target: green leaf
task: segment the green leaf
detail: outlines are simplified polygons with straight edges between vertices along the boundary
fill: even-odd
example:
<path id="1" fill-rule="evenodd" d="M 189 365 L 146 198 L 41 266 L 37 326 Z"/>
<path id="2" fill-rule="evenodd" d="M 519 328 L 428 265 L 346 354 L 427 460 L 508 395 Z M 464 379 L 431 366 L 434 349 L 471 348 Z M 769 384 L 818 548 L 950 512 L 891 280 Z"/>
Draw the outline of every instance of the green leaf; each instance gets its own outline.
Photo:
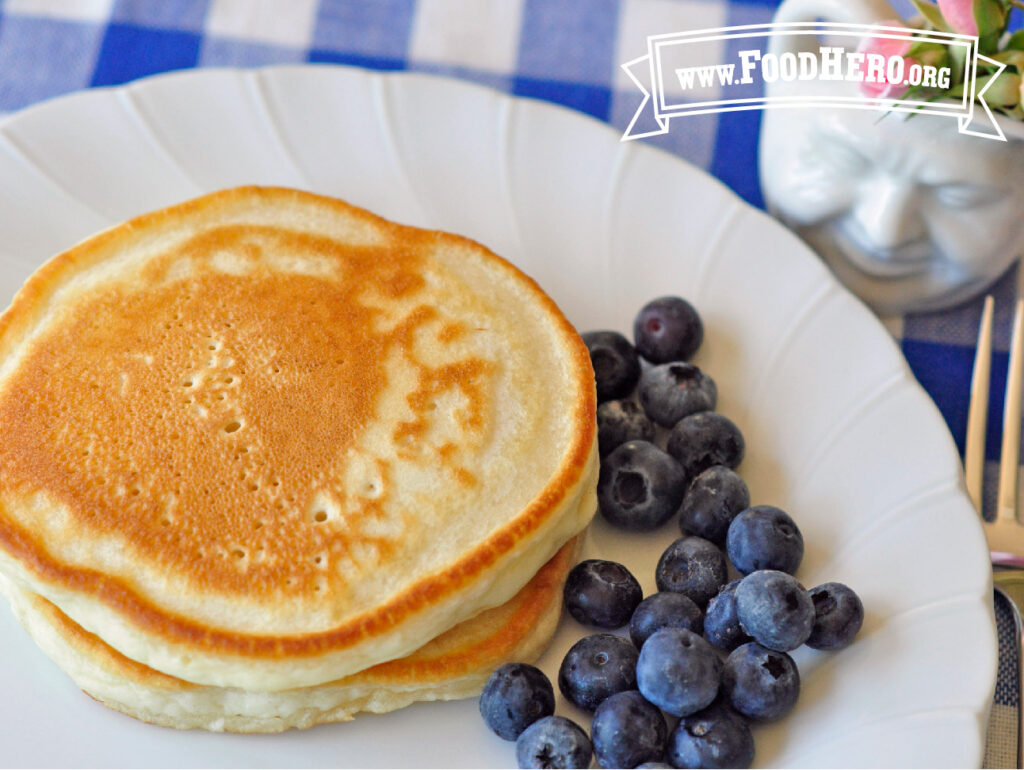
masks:
<path id="1" fill-rule="evenodd" d="M 1008 40 L 1005 48 L 1009 50 L 1024 51 L 1024 29 L 1021 29 L 1012 34 Z"/>
<path id="2" fill-rule="evenodd" d="M 990 56 L 997 52 L 999 48 L 999 41 L 1002 33 L 993 32 L 987 35 L 979 36 L 978 48 L 978 52 L 983 55 Z"/>
<path id="3" fill-rule="evenodd" d="M 949 32 L 950 30 L 936 5 L 925 0 L 910 0 L 932 29 Z"/>
<path id="4" fill-rule="evenodd" d="M 939 68 L 949 66 L 949 46 L 943 43 L 927 42 L 918 42 L 911 45 L 904 56 L 911 58 L 923 65 L 927 65 Z"/>
<path id="5" fill-rule="evenodd" d="M 997 50 L 998 40 L 1006 30 L 1009 15 L 1006 6 L 999 0 L 973 0 L 973 13 L 978 29 L 978 37 L 984 40 L 994 35 L 996 40 L 995 44 L 991 46 L 991 51 Z M 982 53 L 986 52 L 983 46 L 978 46 Z"/>
<path id="6" fill-rule="evenodd" d="M 983 96 L 984 101 L 990 105 L 1011 108 L 1019 105 L 1020 101 L 1021 76 L 1014 74 L 1005 71 L 995 79 Z M 975 96 L 980 95 L 986 83 L 992 80 L 992 75 L 977 78 Z"/>
<path id="7" fill-rule="evenodd" d="M 1019 104 L 1013 108 L 995 107 L 996 111 L 1000 113 L 1016 120 L 1024 120 L 1024 109 Z"/>
<path id="8" fill-rule="evenodd" d="M 1024 74 L 1024 51 L 1018 50 L 1004 50 L 991 56 L 996 61 L 1006 64 L 1010 67 L 1016 69 L 1018 74 Z"/>
<path id="9" fill-rule="evenodd" d="M 949 47 L 947 43 L 924 40 L 915 40 L 908 49 L 906 56 L 915 56 L 929 52 L 935 52 L 946 53 Z"/>
<path id="10" fill-rule="evenodd" d="M 950 68 L 952 64 L 948 48 L 939 53 L 928 54 L 921 60 L 922 64 L 927 64 L 938 69 L 946 68 Z"/>
<path id="11" fill-rule="evenodd" d="M 968 50 L 965 46 L 955 45 L 951 45 L 949 48 L 951 71 L 951 83 L 958 84 L 962 82 L 965 78 L 965 74 Z"/>

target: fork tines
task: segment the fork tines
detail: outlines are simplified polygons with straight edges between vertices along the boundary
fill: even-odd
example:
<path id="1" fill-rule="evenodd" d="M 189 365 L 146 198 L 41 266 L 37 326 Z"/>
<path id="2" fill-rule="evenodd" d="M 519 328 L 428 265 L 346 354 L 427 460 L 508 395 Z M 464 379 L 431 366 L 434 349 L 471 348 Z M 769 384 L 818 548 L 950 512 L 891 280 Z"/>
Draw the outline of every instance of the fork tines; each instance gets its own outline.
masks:
<path id="1" fill-rule="evenodd" d="M 1017 487 L 1021 425 L 1022 383 L 1024 376 L 1024 299 L 1018 299 L 1015 310 L 1005 395 L 999 481 L 996 518 L 1015 518 L 1017 506 Z M 986 420 L 990 385 L 991 351 L 994 302 L 992 296 L 987 296 L 984 303 L 971 384 L 964 463 L 966 488 L 977 510 L 982 512 L 982 486 L 985 452 Z"/>

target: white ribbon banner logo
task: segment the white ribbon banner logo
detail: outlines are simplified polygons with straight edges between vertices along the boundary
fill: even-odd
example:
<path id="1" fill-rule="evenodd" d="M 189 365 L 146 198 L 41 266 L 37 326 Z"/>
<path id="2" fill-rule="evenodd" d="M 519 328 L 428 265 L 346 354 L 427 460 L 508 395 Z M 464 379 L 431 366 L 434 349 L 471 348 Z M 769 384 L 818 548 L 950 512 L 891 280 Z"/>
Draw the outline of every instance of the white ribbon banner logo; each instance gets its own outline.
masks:
<path id="1" fill-rule="evenodd" d="M 649 36 L 647 54 L 620 66 L 645 96 L 624 134 L 623 141 L 668 133 L 671 118 L 708 113 L 787 107 L 836 107 L 950 116 L 957 118 L 960 133 L 1007 141 L 984 98 L 985 92 L 1006 66 L 978 53 L 978 37 L 901 27 L 821 22 L 804 22 L 740 26 Z M 871 39 L 910 43 L 928 43 L 950 52 L 943 67 L 923 65 L 901 56 L 857 51 L 862 40 Z M 933 99 L 935 92 L 948 89 L 953 67 L 964 88 L 962 98 Z M 996 68 L 995 74 L 976 95 L 976 66 L 983 61 Z M 913 91 L 905 97 L 885 93 L 886 84 L 901 92 L 914 85 L 931 89 L 932 98 L 915 99 Z M 761 97 L 765 85 L 799 83 L 799 92 Z M 836 86 L 836 82 L 877 84 L 878 97 Z M 658 128 L 644 131 L 636 126 L 641 117 L 654 121 Z M 979 103 L 984 114 L 974 114 Z"/>

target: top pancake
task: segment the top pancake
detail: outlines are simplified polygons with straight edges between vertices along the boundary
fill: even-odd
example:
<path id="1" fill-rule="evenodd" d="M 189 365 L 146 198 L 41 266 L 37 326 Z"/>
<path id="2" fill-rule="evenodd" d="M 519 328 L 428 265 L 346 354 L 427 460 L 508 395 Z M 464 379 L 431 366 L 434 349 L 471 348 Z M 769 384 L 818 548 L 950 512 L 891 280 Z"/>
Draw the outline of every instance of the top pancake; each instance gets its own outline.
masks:
<path id="1" fill-rule="evenodd" d="M 30 279 L 0 321 L 0 570 L 129 657 L 188 682 L 266 690 L 319 684 L 408 653 L 477 611 L 506 602 L 592 516 L 596 466 L 593 376 L 586 348 L 550 299 L 522 273 L 478 244 L 457 236 L 400 226 L 335 200 L 293 190 L 249 187 L 223 191 L 129 221 L 56 256 Z"/>

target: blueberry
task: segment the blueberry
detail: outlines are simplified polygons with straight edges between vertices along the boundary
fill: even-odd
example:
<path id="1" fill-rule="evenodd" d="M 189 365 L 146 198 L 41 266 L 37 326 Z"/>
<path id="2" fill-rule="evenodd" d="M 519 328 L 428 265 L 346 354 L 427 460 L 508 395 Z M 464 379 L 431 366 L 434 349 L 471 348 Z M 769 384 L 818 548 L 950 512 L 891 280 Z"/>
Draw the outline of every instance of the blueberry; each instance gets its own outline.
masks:
<path id="1" fill-rule="evenodd" d="M 724 703 L 717 701 L 705 709 L 682 719 L 669 736 L 667 748 L 668 757 L 674 768 L 749 768 L 754 757 L 754 743 L 751 731 L 745 720 Z"/>
<path id="2" fill-rule="evenodd" d="M 561 716 L 547 716 L 533 723 L 519 737 L 516 744 L 517 763 L 520 768 L 589 768 L 593 752 L 591 741 L 584 730 L 574 722 Z"/>
<path id="3" fill-rule="evenodd" d="M 693 365 L 685 362 L 674 362 L 651 367 L 642 372 L 637 392 L 640 403 L 648 416 L 657 423 L 665 427 L 671 427 L 685 416 L 702 411 L 714 410 L 717 400 L 717 387 L 712 378 Z"/>
<path id="4" fill-rule="evenodd" d="M 638 650 L 651 635 L 662 628 L 669 627 L 684 628 L 698 634 L 703 633 L 703 615 L 699 607 L 686 594 L 668 591 L 656 593 L 644 599 L 636 608 L 629 622 L 629 636 Z"/>
<path id="5" fill-rule="evenodd" d="M 743 578 L 735 592 L 737 612 L 741 627 L 760 644 L 773 650 L 788 651 L 796 648 L 807 640 L 811 632 L 815 616 L 814 605 L 804 587 L 792 576 L 784 572 L 772 570 L 759 570 Z"/>
<path id="6" fill-rule="evenodd" d="M 679 465 L 673 458 L 653 444 L 645 441 L 630 441 L 618 447 L 601 462 L 597 490 L 599 509 L 606 520 L 615 526 L 634 531 L 647 531 L 657 528 L 677 512 L 685 490 L 686 477 Z"/>
<path id="7" fill-rule="evenodd" d="M 635 689 L 614 694 L 603 701 L 596 710 L 591 727 L 592 742 L 598 762 L 603 768 L 633 768 L 644 762 L 663 760 L 667 732 L 666 722 L 660 710 L 649 702 Z"/>
<path id="8" fill-rule="evenodd" d="M 735 592 L 740 582 L 740 578 L 727 583 L 709 603 L 705 614 L 704 625 L 704 635 L 712 645 L 726 651 L 731 651 L 740 645 L 752 641 L 751 637 L 745 633 L 739 623 L 736 607 Z"/>
<path id="9" fill-rule="evenodd" d="M 638 350 L 646 359 L 654 363 L 687 360 L 697 351 L 703 340 L 703 325 L 699 316 L 691 304 L 682 298 L 671 296 L 666 296 L 651 301 L 642 308 L 634 322 L 634 338 Z"/>
<path id="10" fill-rule="evenodd" d="M 722 465 L 715 465 L 705 470 L 692 480 L 684 496 L 680 512 L 679 524 L 682 532 L 703 537 L 721 547 L 725 545 L 726 535 L 730 524 L 736 516 L 750 505 L 749 490 L 744 481 L 731 469 Z"/>
<path id="11" fill-rule="evenodd" d="M 727 570 L 725 556 L 719 548 L 709 541 L 695 536 L 677 538 L 664 552 L 657 565 L 655 574 L 658 591 L 673 591 L 686 594 L 701 608 L 706 607 L 711 598 L 715 596 L 727 580 Z"/>
<path id="12" fill-rule="evenodd" d="M 746 574 L 759 570 L 777 570 L 791 574 L 795 573 L 803 557 L 804 545 L 802 534 L 790 516 L 779 508 L 768 505 L 750 507 L 738 514 L 729 527 L 726 542 L 727 554 L 739 572 Z"/>
<path id="13" fill-rule="evenodd" d="M 587 711 L 593 712 L 604 699 L 615 693 L 636 688 L 636 666 L 638 658 L 637 650 L 627 639 L 611 634 L 599 633 L 585 637 L 572 646 L 561 663 L 558 676 L 559 689 L 570 702 Z"/>
<path id="14" fill-rule="evenodd" d="M 597 409 L 598 440 L 600 456 L 603 458 L 620 445 L 633 440 L 653 441 L 655 434 L 654 424 L 635 400 L 610 400 L 600 404 Z"/>
<path id="15" fill-rule="evenodd" d="M 636 668 L 637 687 L 648 701 L 674 716 L 685 716 L 705 708 L 714 700 L 719 688 L 722 663 L 716 652 L 702 637 L 682 628 L 664 628 L 651 635 L 641 649 Z"/>
<path id="16" fill-rule="evenodd" d="M 843 583 L 829 582 L 811 589 L 809 593 L 815 611 L 815 615 L 811 633 L 806 642 L 808 646 L 821 650 L 835 650 L 847 646 L 854 638 L 862 625 L 864 617 L 863 604 L 855 592 Z"/>
<path id="17" fill-rule="evenodd" d="M 555 700 L 552 686 L 546 675 L 536 667 L 522 663 L 509 663 L 501 666 L 492 673 L 485 685 L 479 701 L 480 712 L 489 728 L 501 738 L 511 741 L 516 740 L 523 730 L 536 720 L 554 713 Z"/>
<path id="18" fill-rule="evenodd" d="M 640 366 L 637 352 L 622 334 L 612 331 L 592 331 L 581 335 L 589 351 L 595 375 L 598 402 L 622 398 L 629 395 L 640 377 Z"/>
<path id="19" fill-rule="evenodd" d="M 634 576 L 620 563 L 605 560 L 592 559 L 579 562 L 568 574 L 564 588 L 564 603 L 571 616 L 582 624 L 611 629 L 618 628 L 627 623 L 643 597 L 641 586 Z"/>
<path id="20" fill-rule="evenodd" d="M 722 690 L 732 707 L 741 714 L 751 719 L 761 721 L 775 720 L 785 715 L 793 708 L 799 695 L 800 681 L 799 672 L 792 658 L 786 653 L 769 649 L 755 642 L 751 642 L 737 648 L 727 658 L 722 674 Z"/>
<path id="21" fill-rule="evenodd" d="M 719 413 L 707 411 L 693 414 L 683 418 L 672 428 L 667 445 L 668 451 L 682 466 L 688 478 L 693 478 L 714 465 L 724 465 L 730 468 L 736 468 L 744 457 L 745 444 L 742 434 L 733 422 Z"/>
<path id="22" fill-rule="evenodd" d="M 637 770 L 657 770 L 663 768 L 667 769 L 673 767 L 665 762 L 651 761 L 648 762 L 644 762 L 636 766 Z"/>

